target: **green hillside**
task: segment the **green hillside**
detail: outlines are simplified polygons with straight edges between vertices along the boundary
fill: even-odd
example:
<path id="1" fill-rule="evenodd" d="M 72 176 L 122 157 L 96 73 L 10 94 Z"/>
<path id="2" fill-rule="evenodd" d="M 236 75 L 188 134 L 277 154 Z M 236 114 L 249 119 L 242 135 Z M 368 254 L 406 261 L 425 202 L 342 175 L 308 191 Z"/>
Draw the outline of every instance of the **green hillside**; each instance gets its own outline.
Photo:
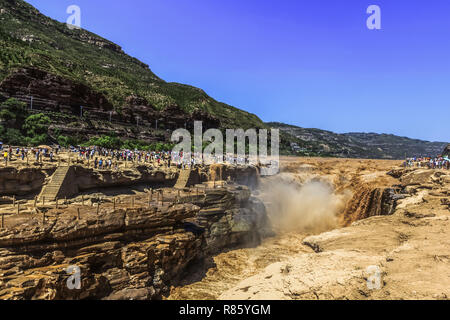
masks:
<path id="1" fill-rule="evenodd" d="M 166 82 L 154 74 L 147 65 L 124 53 L 120 47 L 111 42 L 85 30 L 70 30 L 65 24 L 51 19 L 43 15 L 36 9 L 22 0 L 0 0 L 0 82 L 14 70 L 21 67 L 34 67 L 81 83 L 104 95 L 117 111 L 126 107 L 127 97 L 136 96 L 145 100 L 148 105 L 160 110 L 169 105 L 176 104 L 185 111 L 190 113 L 196 109 L 203 110 L 220 119 L 222 127 L 264 127 L 263 123 L 257 116 L 225 104 L 215 101 L 200 89 L 187 85 Z"/>

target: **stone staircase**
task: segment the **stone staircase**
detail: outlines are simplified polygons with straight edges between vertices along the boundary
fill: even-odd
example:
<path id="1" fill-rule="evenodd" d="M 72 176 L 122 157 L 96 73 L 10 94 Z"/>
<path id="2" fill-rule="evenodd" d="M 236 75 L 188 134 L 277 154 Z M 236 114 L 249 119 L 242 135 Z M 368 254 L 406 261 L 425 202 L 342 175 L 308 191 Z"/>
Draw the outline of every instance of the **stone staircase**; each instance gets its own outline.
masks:
<path id="1" fill-rule="evenodd" d="M 188 186 L 189 181 L 191 174 L 191 170 L 187 169 L 189 170 L 182 170 L 180 171 L 178 179 L 175 185 L 174 186 L 175 189 L 182 189 Z"/>
<path id="2" fill-rule="evenodd" d="M 56 170 L 53 175 L 52 174 L 51 180 L 48 184 L 44 186 L 38 198 L 42 200 L 45 196 L 45 200 L 51 201 L 55 200 L 58 196 L 60 192 L 68 172 L 70 168 L 70 166 L 61 166 L 56 169 Z"/>

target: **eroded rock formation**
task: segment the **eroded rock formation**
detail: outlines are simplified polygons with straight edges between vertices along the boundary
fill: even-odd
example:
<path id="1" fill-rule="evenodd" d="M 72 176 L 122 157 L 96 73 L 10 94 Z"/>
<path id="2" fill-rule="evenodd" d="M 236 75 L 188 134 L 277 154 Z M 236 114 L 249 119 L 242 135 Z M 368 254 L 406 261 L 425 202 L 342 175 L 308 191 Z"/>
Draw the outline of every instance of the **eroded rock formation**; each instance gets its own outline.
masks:
<path id="1" fill-rule="evenodd" d="M 258 241 L 267 221 L 264 205 L 250 196 L 248 188 L 240 186 L 212 190 L 204 194 L 187 197 L 184 204 L 159 205 L 154 203 L 149 207 L 130 208 L 125 206 L 114 209 L 106 207 L 97 214 L 83 207 L 79 218 L 73 206 L 66 210 L 40 208 L 42 212 L 47 211 L 45 219 L 39 214 L 9 224 L 7 228 L 0 231 L 0 299 L 158 299 L 167 294 L 171 283 L 175 282 L 190 262 L 229 246 L 247 241 Z M 81 272 L 81 290 L 69 289 L 67 282 L 70 275 L 66 272 L 69 266 L 78 266 Z"/>
<path id="2" fill-rule="evenodd" d="M 24 168 L 4 167 L 0 169 L 0 195 L 26 195 L 35 192 L 39 192 L 45 182 L 46 177 L 54 172 L 55 168 L 41 169 L 36 167 L 32 168 Z"/>
<path id="3" fill-rule="evenodd" d="M 86 167 L 81 164 L 71 166 L 68 179 L 64 186 L 61 195 L 69 197 L 73 196 L 83 191 L 91 190 L 97 188 L 122 187 L 131 186 L 144 183 L 153 186 L 173 186 L 178 177 L 179 173 L 174 167 L 171 171 L 163 167 L 159 168 L 143 165 L 139 165 L 135 166 L 130 164 L 130 168 L 115 170 L 98 170 Z M 43 186 L 49 182 L 51 175 L 56 171 L 56 165 L 47 165 L 40 167 L 36 166 L 24 167 L 4 167 L 0 168 L 0 196 L 10 195 L 23 196 L 30 196 L 40 192 Z M 211 179 L 218 181 L 229 177 L 231 181 L 253 188 L 258 186 L 259 182 L 259 169 L 254 166 L 243 166 L 216 165 L 212 166 L 199 167 L 192 171 L 190 182 L 191 185 L 205 182 Z"/>
<path id="4" fill-rule="evenodd" d="M 95 106 L 100 111 L 108 111 L 113 109 L 111 104 L 107 100 L 105 96 L 100 93 L 95 92 L 87 86 L 81 83 L 77 83 L 68 79 L 34 68 L 20 68 L 13 72 L 0 83 L 0 91 L 9 96 L 18 98 L 29 102 L 31 94 L 34 98 L 33 105 L 37 108 L 55 112 L 64 112 L 80 115 L 80 106 Z"/>

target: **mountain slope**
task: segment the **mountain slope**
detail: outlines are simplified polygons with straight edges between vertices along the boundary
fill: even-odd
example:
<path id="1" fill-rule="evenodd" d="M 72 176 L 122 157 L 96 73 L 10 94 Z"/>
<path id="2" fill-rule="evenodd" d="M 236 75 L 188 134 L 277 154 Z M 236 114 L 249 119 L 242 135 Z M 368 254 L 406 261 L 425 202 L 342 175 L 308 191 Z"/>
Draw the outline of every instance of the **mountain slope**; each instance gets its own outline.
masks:
<path id="1" fill-rule="evenodd" d="M 303 154 L 338 157 L 363 158 L 396 159 L 404 159 L 405 157 L 434 156 L 441 154 L 447 144 L 443 142 L 431 142 L 397 136 L 390 134 L 362 133 L 351 133 L 339 134 L 324 130 L 316 129 L 308 129 L 276 122 L 266 123 L 271 127 L 278 128 L 287 135 L 293 136 L 292 141 L 296 140 L 293 148 L 297 150 L 297 154 Z"/>
<path id="2" fill-rule="evenodd" d="M 194 120 L 202 120 L 205 128 L 267 128 L 273 126 L 281 129 L 281 154 L 288 154 L 372 158 L 402 158 L 406 155 L 438 154 L 444 147 L 442 143 L 431 143 L 388 135 L 364 134 L 338 134 L 316 129 L 307 129 L 276 123 L 265 124 L 255 115 L 217 101 L 208 96 L 203 90 L 183 84 L 166 82 L 153 73 L 147 65 L 128 55 L 117 45 L 99 36 L 85 30 L 71 30 L 64 24 L 42 15 L 37 9 L 22 0 L 0 0 L 0 104 L 12 97 L 26 104 L 26 112 L 12 121 L 8 110 L 3 110 L 6 118 L 0 118 L 0 139 L 8 143 L 44 144 L 48 140 L 62 144 L 79 144 L 102 136 L 108 144 L 118 144 L 117 139 L 142 144 L 169 141 L 171 130 L 184 127 L 192 130 Z M 21 108 L 9 103 L 10 107 L 20 112 Z M 23 125 L 28 120 L 28 130 Z"/>
<path id="3" fill-rule="evenodd" d="M 450 157 L 450 144 L 448 144 L 445 148 L 443 152 L 442 151 L 442 155 L 449 157 Z"/>
<path id="4" fill-rule="evenodd" d="M 147 65 L 125 54 L 119 46 L 111 42 L 85 30 L 71 30 L 64 24 L 51 19 L 43 15 L 36 9 L 22 0 L 0 0 L 0 82 L 23 67 L 31 67 L 72 81 L 78 85 L 84 85 L 97 94 L 103 95 L 106 101 L 104 105 L 110 105 L 118 111 L 134 105 L 144 106 L 158 111 L 174 105 L 190 115 L 193 111 L 204 112 L 218 119 L 222 127 L 264 127 L 262 121 L 255 115 L 214 100 L 200 89 L 182 84 L 165 82 L 154 74 Z M 39 92 L 30 92 L 39 100 Z M 14 96 L 14 92 L 7 92 L 7 96 Z M 98 105 L 85 105 L 97 109 Z M 33 91 L 33 86 L 28 83 L 28 87 Z M 19 92 L 19 96 L 25 93 Z"/>

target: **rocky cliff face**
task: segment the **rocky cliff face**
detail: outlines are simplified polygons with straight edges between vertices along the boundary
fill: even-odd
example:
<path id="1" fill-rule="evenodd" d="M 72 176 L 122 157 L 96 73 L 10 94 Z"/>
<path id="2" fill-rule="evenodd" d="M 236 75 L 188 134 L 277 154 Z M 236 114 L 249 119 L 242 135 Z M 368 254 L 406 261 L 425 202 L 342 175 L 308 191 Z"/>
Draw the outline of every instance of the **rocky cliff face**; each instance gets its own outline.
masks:
<path id="1" fill-rule="evenodd" d="M 122 187 L 130 186 L 145 183 L 154 186 L 173 186 L 178 176 L 176 171 L 159 170 L 146 166 L 136 166 L 138 167 L 118 171 L 89 169 L 81 166 L 73 166 L 69 172 L 69 176 L 64 186 L 64 194 L 69 197 L 77 194 L 80 192 L 97 188 Z"/>
<path id="2" fill-rule="evenodd" d="M 259 168 L 255 166 L 248 165 L 242 166 L 238 166 L 219 164 L 212 164 L 214 165 L 206 166 L 202 173 L 202 177 L 203 181 L 212 180 L 230 180 L 239 184 L 247 186 L 253 189 L 259 186 L 260 180 Z"/>
<path id="3" fill-rule="evenodd" d="M 192 113 L 188 113 L 175 104 L 170 104 L 160 110 L 156 109 L 144 99 L 134 95 L 127 96 L 124 107 L 118 109 L 113 107 L 106 96 L 81 82 L 76 81 L 34 68 L 18 68 L 14 71 L 0 83 L 1 100 L 13 97 L 27 104 L 31 108 L 31 95 L 33 99 L 33 112 L 45 112 L 53 121 L 49 131 L 50 135 L 57 129 L 58 134 L 71 136 L 88 137 L 114 133 L 118 136 L 150 141 L 160 140 L 165 141 L 171 137 L 165 135 L 159 136 L 153 131 L 157 128 L 168 130 L 173 130 L 186 127 L 191 129 L 194 121 L 202 121 L 204 128 L 215 128 L 220 127 L 220 121 L 215 117 L 199 109 L 195 109 Z"/>
<path id="4" fill-rule="evenodd" d="M 72 165 L 68 173 L 68 177 L 62 187 L 62 196 L 71 197 L 76 195 L 81 192 L 99 188 L 124 187 L 136 185 L 144 183 L 154 187 L 163 186 L 170 187 L 174 185 L 178 177 L 179 172 L 172 168 L 174 170 L 167 170 L 167 168 L 157 168 L 141 165 L 131 168 L 116 171 L 108 170 L 95 170 L 91 168 L 87 168 L 81 165 Z M 39 192 L 45 184 L 49 182 L 52 175 L 56 169 L 56 165 L 48 165 L 41 167 L 4 167 L 0 168 L 0 196 L 7 196 L 11 195 L 22 196 L 31 196 Z M 225 180 L 229 177 L 235 183 L 253 188 L 259 186 L 259 172 L 257 167 L 249 166 L 213 165 L 196 169 L 192 171 L 190 182 L 192 185 L 214 180 Z"/>
<path id="5" fill-rule="evenodd" d="M 0 83 L 0 90 L 4 95 L 17 98 L 21 100 L 29 102 L 32 95 L 34 97 L 33 106 L 44 111 L 61 112 L 66 112 L 80 115 L 80 106 L 95 106 L 100 111 L 108 111 L 112 110 L 112 106 L 108 101 L 105 96 L 94 91 L 86 85 L 34 68 L 20 68 L 12 73 Z"/>
<path id="6" fill-rule="evenodd" d="M 450 144 L 448 144 L 442 153 L 442 155 L 446 156 L 450 156 Z"/>
<path id="7" fill-rule="evenodd" d="M 10 222 L 7 229 L 0 230 L 0 299 L 158 299 L 168 293 L 170 284 L 174 283 L 190 262 L 228 246 L 251 240 L 257 242 L 267 224 L 264 206 L 258 200 L 251 198 L 249 190 L 244 186 L 225 189 L 219 189 L 183 200 L 190 203 L 134 208 L 105 208 L 96 214 L 83 207 L 79 218 L 73 210 L 47 210 L 45 222 L 39 215 L 25 221 Z M 81 272 L 81 289 L 69 289 L 67 282 L 70 276 L 66 271 L 69 266 L 77 266 Z"/>
<path id="8" fill-rule="evenodd" d="M 205 228 L 206 252 L 210 254 L 219 253 L 222 249 L 239 244 L 258 244 L 262 237 L 270 233 L 268 220 L 264 204 L 259 200 L 250 196 L 250 192 L 248 188 L 240 186 L 231 192 L 225 193 L 219 189 L 207 193 L 203 206 L 197 215 L 197 222 Z"/>
<path id="9" fill-rule="evenodd" d="M 41 168 L 21 168 L 8 167 L 0 169 L 0 195 L 4 196 L 7 195 L 26 195 L 34 193 L 39 192 L 46 180 L 45 179 L 54 172 L 55 168 L 39 169 Z"/>

